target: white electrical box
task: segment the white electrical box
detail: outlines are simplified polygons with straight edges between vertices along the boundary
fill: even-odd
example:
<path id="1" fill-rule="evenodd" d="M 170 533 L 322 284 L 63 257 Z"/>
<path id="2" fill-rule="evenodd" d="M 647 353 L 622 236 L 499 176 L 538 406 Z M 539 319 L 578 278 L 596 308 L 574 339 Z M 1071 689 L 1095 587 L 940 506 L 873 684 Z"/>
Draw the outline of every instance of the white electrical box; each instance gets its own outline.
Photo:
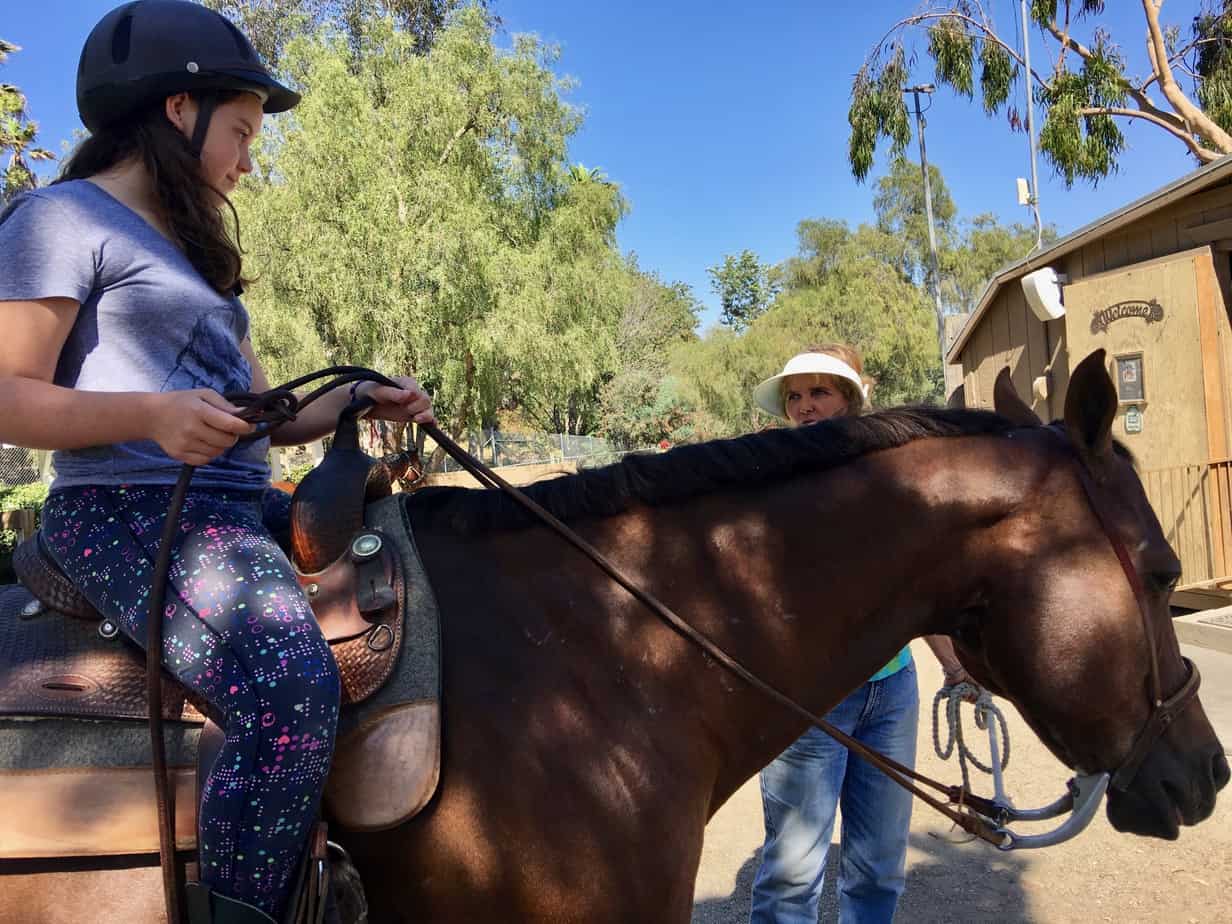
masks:
<path id="1" fill-rule="evenodd" d="M 1038 319 L 1045 322 L 1059 319 L 1065 315 L 1065 307 L 1063 302 L 1062 287 L 1068 278 L 1049 267 L 1045 267 L 1023 276 L 1021 282 L 1027 302 Z"/>

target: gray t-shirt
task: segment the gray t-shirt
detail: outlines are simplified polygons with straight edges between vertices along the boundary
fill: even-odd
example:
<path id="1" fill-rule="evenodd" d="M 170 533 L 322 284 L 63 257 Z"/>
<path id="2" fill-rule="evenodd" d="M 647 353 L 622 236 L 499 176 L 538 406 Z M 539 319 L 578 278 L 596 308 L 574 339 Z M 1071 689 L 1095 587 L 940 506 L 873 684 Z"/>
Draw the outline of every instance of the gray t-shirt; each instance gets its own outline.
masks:
<path id="1" fill-rule="evenodd" d="M 249 390 L 253 373 L 239 346 L 250 329 L 247 312 L 238 298 L 217 293 L 195 269 L 184 254 L 139 215 L 88 180 L 64 182 L 22 195 L 0 214 L 0 330 L 5 326 L 3 302 L 65 296 L 80 303 L 79 314 L 60 354 L 54 384 L 94 392 L 162 392 L 208 388 L 220 393 Z M 55 489 L 83 485 L 170 484 L 176 481 L 181 466 L 150 440 L 54 453 Z M 193 486 L 260 489 L 269 482 L 268 439 L 237 446 L 195 473 Z"/>

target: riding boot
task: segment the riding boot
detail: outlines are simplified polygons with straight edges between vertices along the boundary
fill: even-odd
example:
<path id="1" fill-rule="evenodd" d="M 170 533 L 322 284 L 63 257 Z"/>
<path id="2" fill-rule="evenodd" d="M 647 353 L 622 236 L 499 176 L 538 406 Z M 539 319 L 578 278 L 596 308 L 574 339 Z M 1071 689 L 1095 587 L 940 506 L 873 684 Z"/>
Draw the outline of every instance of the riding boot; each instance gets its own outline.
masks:
<path id="1" fill-rule="evenodd" d="M 278 924 L 275 920 L 256 907 L 247 904 L 211 891 L 208 886 L 201 883 L 186 883 L 186 900 L 189 924 Z"/>

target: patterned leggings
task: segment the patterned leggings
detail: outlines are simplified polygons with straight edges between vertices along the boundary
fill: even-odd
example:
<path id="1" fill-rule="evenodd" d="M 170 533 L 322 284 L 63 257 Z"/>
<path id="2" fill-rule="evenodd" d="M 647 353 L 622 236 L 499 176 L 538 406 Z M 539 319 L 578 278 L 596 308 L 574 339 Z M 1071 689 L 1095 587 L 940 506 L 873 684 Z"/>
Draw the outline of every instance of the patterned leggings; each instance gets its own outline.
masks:
<path id="1" fill-rule="evenodd" d="M 163 664 L 225 716 L 226 742 L 204 787 L 199 813 L 201 880 L 214 889 L 278 916 L 287 899 L 292 876 L 313 822 L 331 761 L 340 692 L 337 667 L 285 556 L 264 523 L 259 493 L 202 489 L 189 492 L 181 518 L 181 540 L 172 558 L 165 613 Z M 149 590 L 161 532 L 170 503 L 171 487 L 131 486 L 110 488 L 74 488 L 52 493 L 43 511 L 42 530 L 55 558 L 99 611 L 116 618 L 127 637 L 144 647 Z"/>

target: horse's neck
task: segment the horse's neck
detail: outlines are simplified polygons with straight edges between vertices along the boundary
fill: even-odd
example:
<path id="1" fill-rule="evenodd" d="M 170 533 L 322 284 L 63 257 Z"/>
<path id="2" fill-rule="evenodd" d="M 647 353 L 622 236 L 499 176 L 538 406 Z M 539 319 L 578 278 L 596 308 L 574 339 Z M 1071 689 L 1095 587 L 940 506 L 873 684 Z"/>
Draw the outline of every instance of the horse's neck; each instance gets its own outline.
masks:
<path id="1" fill-rule="evenodd" d="M 937 630 L 936 615 L 953 562 L 947 560 L 946 543 L 970 529 L 968 505 L 954 502 L 954 468 L 939 452 L 896 450 L 914 456 L 907 465 L 891 463 L 889 452 L 832 471 L 794 479 L 766 489 L 699 500 L 679 509 L 643 512 L 637 529 L 670 554 L 643 567 L 651 590 L 668 589 L 681 615 L 759 677 L 816 713 L 824 713 L 891 659 L 911 638 Z M 709 743 L 717 743 L 716 806 L 803 730 L 804 721 L 694 651 L 691 710 L 699 717 Z M 679 646 L 679 640 L 665 639 L 663 645 Z M 684 588 L 680 575 L 693 576 Z"/>
<path id="2" fill-rule="evenodd" d="M 698 787 L 711 811 L 803 731 L 807 724 L 714 662 L 544 528 L 466 537 L 447 532 L 420 536 L 444 618 L 445 700 L 453 703 L 455 760 L 466 764 L 465 752 L 516 753 L 532 770 L 564 749 L 580 774 L 616 780 L 607 788 L 636 803 L 654 786 Z M 825 712 L 882 666 L 912 637 L 946 629 L 934 618 L 939 607 L 952 606 L 943 586 L 968 569 L 976 518 L 961 493 L 978 494 L 981 486 L 954 487 L 974 462 L 959 440 L 927 440 L 820 473 L 753 490 L 734 490 L 575 524 L 580 533 L 646 589 L 754 673 L 816 713 Z"/>

